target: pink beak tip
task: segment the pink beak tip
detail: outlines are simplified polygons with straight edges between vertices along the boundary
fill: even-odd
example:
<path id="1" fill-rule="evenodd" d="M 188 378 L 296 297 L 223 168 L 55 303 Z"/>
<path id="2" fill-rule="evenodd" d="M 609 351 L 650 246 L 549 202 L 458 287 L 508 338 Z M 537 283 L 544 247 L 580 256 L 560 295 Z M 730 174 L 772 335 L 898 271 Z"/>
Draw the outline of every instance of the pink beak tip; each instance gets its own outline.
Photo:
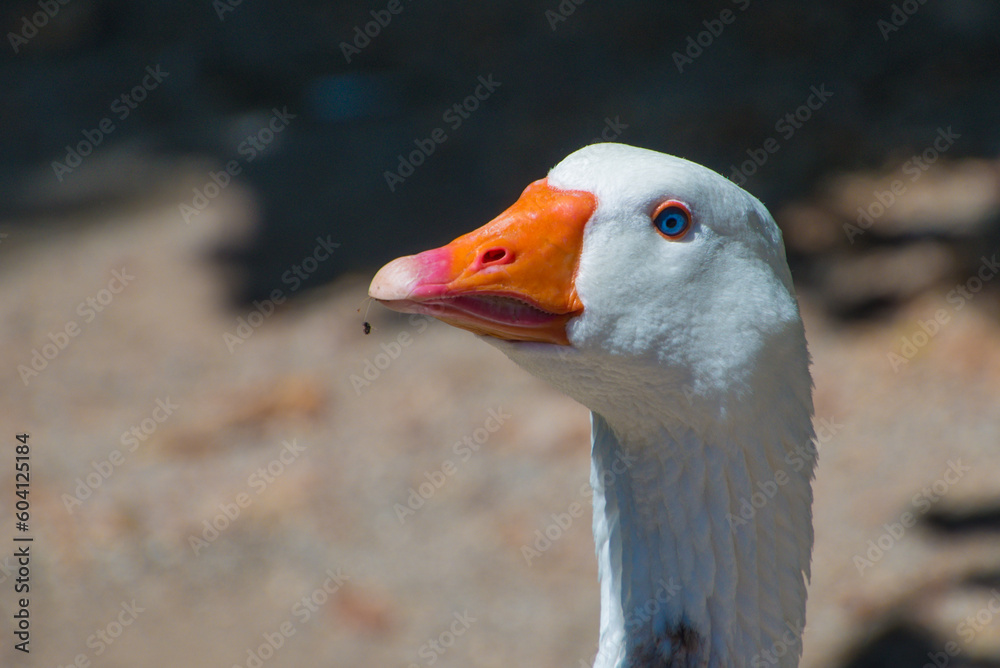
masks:
<path id="1" fill-rule="evenodd" d="M 369 296 L 380 301 L 393 301 L 406 299 L 412 292 L 413 286 L 419 279 L 413 259 L 417 256 L 405 256 L 396 259 L 383 266 L 376 274 L 371 283 L 369 290 Z"/>

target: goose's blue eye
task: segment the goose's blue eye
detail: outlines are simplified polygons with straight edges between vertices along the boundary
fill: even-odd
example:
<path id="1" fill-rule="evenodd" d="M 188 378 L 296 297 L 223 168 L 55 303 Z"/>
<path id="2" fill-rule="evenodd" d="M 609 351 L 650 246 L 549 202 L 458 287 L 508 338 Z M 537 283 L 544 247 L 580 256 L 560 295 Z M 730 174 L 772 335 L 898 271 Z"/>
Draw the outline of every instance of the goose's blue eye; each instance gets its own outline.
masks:
<path id="1" fill-rule="evenodd" d="M 691 224 L 691 215 L 686 206 L 679 202 L 673 201 L 668 201 L 658 207 L 652 217 L 656 229 L 664 236 L 672 240 L 676 240 L 684 236 Z"/>

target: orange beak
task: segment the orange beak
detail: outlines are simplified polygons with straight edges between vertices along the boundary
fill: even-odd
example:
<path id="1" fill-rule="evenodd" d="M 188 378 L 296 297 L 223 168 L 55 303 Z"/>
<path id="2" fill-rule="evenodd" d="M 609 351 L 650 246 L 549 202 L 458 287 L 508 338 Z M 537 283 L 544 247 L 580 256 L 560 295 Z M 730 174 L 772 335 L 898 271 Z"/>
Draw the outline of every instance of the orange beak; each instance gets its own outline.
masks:
<path id="1" fill-rule="evenodd" d="M 456 239 L 446 246 L 393 260 L 376 273 L 368 294 L 393 310 L 431 315 L 449 324 L 477 333 L 515 341 L 532 341 L 568 345 L 566 322 L 584 311 L 574 285 L 582 247 L 584 227 L 596 208 L 596 197 L 589 192 L 554 189 L 543 179 L 531 184 L 511 207 L 485 226 Z"/>

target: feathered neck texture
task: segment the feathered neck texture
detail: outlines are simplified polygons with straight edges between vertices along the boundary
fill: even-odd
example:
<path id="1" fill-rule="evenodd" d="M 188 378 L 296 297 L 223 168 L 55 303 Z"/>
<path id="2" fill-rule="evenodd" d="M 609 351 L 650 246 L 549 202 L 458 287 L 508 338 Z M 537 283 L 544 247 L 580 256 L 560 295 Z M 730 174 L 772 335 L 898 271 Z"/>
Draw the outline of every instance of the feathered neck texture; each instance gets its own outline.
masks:
<path id="1" fill-rule="evenodd" d="M 603 416 L 592 413 L 593 442 L 591 483 L 594 489 L 594 530 L 602 597 L 600 645 L 594 668 L 718 666 L 751 665 L 796 666 L 800 655 L 812 537 L 810 480 L 814 463 L 808 405 L 799 405 L 799 419 L 781 421 L 763 413 L 750 423 L 705 433 L 675 423 L 646 438 L 623 440 Z"/>

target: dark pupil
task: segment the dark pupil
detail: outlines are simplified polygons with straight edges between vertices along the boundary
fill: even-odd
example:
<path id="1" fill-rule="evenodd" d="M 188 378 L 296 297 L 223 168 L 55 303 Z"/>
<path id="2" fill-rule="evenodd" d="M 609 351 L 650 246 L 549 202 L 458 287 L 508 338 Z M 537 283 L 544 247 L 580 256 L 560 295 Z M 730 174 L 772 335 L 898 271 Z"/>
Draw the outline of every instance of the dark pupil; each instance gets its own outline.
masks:
<path id="1" fill-rule="evenodd" d="M 660 230 L 666 234 L 676 234 L 682 230 L 686 222 L 683 213 L 674 208 L 663 210 L 660 215 Z"/>

